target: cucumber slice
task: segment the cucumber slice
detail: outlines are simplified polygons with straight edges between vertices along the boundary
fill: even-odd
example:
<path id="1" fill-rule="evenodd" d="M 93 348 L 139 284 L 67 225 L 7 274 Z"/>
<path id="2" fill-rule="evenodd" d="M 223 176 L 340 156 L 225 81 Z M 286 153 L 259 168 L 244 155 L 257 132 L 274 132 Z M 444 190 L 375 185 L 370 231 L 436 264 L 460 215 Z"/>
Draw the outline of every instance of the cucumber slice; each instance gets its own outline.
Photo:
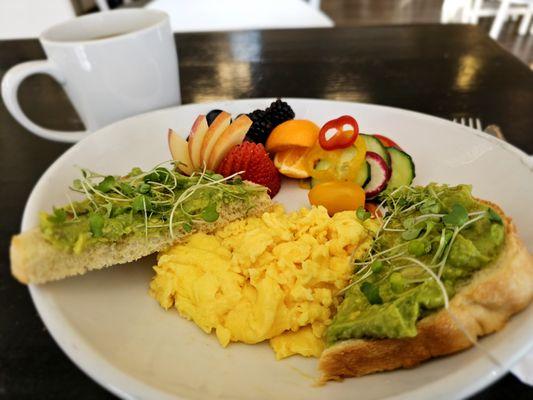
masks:
<path id="1" fill-rule="evenodd" d="M 375 136 L 367 134 L 359 134 L 364 138 L 368 153 L 369 152 L 373 152 L 379 155 L 387 164 L 390 168 L 391 162 L 390 157 L 386 147 L 382 144 L 380 140 L 375 137 Z"/>
<path id="2" fill-rule="evenodd" d="M 370 181 L 370 174 L 371 168 L 368 162 L 365 162 L 365 163 L 361 168 L 355 180 L 355 183 L 360 186 L 363 187 Z"/>
<path id="3" fill-rule="evenodd" d="M 386 190 L 392 190 L 402 186 L 411 184 L 415 176 L 415 166 L 410 155 L 396 148 L 390 147 L 386 148 L 390 156 L 391 162 L 391 176 L 387 185 Z"/>

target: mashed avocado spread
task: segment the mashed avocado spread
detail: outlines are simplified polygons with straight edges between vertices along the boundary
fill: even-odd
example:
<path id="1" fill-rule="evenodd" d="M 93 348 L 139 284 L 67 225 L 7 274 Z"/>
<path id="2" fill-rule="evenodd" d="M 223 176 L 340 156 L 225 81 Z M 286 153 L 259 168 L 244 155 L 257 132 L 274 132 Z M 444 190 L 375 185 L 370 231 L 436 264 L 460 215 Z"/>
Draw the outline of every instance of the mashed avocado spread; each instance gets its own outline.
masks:
<path id="1" fill-rule="evenodd" d="M 403 187 L 383 196 L 383 223 L 366 258 L 355 262 L 356 269 L 351 284 L 345 289 L 344 298 L 333 321 L 326 331 L 325 339 L 328 346 L 340 341 L 357 338 L 401 338 L 417 336 L 416 322 L 422 318 L 444 306 L 444 289 L 450 299 L 460 286 L 466 284 L 475 272 L 497 257 L 505 240 L 505 232 L 502 220 L 495 211 L 474 199 L 471 194 L 471 187 L 467 185 L 452 187 L 434 184 L 423 187 Z"/>
<path id="2" fill-rule="evenodd" d="M 137 235 L 147 237 L 164 233 L 177 236 L 192 230 L 193 225 L 199 221 L 212 222 L 218 220 L 220 205 L 240 201 L 243 207 L 253 207 L 252 198 L 254 194 L 265 192 L 267 188 L 246 183 L 237 177 L 225 178 L 215 173 L 195 174 L 189 177 L 161 166 L 145 172 L 136 167 L 124 177 L 102 175 L 82 169 L 82 177 L 74 181 L 71 189 L 84 195 L 84 199 L 53 210 L 52 214 L 40 213 L 40 227 L 45 238 L 58 248 L 78 254 L 88 246 L 100 242 L 114 242 L 128 235 Z"/>

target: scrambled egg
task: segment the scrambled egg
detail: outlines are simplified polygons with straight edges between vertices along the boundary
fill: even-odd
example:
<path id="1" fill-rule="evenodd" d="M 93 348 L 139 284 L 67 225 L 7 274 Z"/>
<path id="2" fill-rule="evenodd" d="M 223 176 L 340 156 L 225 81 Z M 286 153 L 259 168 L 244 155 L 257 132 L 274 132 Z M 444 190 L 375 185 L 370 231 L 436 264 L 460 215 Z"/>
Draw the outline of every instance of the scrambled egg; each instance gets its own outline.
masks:
<path id="1" fill-rule="evenodd" d="M 353 211 L 340 212 L 330 217 L 324 207 L 315 207 L 288 214 L 278 205 L 274 210 L 263 215 L 233 222 L 213 234 L 198 233 L 189 237 L 187 241 L 159 254 L 158 265 L 154 267 L 156 274 L 150 285 L 150 293 L 166 310 L 175 305 L 181 316 L 193 321 L 208 334 L 214 331 L 221 345 L 225 347 L 232 341 L 253 344 L 269 339 L 278 360 L 291 355 L 319 356 L 323 348 L 322 334 L 337 305 L 336 296 L 339 290 L 346 286 L 352 273 L 350 258 L 355 250 L 355 257 L 367 251 L 372 241 L 373 222 L 368 220 L 361 224 Z"/>

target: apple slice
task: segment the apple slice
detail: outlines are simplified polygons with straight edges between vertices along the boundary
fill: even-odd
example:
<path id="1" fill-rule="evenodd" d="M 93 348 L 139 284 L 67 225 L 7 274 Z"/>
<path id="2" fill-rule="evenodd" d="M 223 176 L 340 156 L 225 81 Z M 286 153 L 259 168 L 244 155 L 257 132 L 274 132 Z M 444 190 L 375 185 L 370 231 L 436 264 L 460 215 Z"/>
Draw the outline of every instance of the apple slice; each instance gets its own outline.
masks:
<path id="1" fill-rule="evenodd" d="M 168 143 L 171 155 L 173 160 L 177 162 L 177 167 L 183 172 L 188 175 L 191 175 L 194 170 L 190 159 L 188 145 L 187 141 L 181 137 L 181 136 L 171 129 L 168 129 Z"/>
<path id="2" fill-rule="evenodd" d="M 229 125 L 217 141 L 211 152 L 207 166 L 211 170 L 215 170 L 226 155 L 233 147 L 242 143 L 247 133 L 253 122 L 247 115 L 240 115 L 233 123 Z"/>
<path id="3" fill-rule="evenodd" d="M 208 131 L 208 124 L 205 115 L 199 115 L 195 121 L 191 129 L 188 141 L 188 147 L 190 159 L 192 163 L 193 168 L 197 170 L 202 168 L 201 154 L 201 150 L 204 138 Z"/>
<path id="4" fill-rule="evenodd" d="M 203 140 L 201 152 L 201 165 L 206 164 L 209 169 L 208 160 L 213 148 L 214 148 L 215 144 L 224 132 L 231 122 L 231 116 L 229 113 L 222 111 L 215 119 L 211 124 Z"/>

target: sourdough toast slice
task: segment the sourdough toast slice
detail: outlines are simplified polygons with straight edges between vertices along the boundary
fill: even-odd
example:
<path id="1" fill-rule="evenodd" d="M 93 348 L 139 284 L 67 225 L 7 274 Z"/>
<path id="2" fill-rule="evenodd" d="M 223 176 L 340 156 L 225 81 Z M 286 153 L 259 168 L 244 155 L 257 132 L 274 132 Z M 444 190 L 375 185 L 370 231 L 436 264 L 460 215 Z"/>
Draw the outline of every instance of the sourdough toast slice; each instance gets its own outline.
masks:
<path id="1" fill-rule="evenodd" d="M 75 254 L 57 249 L 45 239 L 38 227 L 13 237 L 10 248 L 11 270 L 14 277 L 24 284 L 40 284 L 61 279 L 72 276 L 84 274 L 89 271 L 134 261 L 143 257 L 162 250 L 182 240 L 191 234 L 197 232 L 209 233 L 235 220 L 249 216 L 257 216 L 270 209 L 272 203 L 266 191 L 256 193 L 252 200 L 253 208 L 248 207 L 243 201 L 235 201 L 220 208 L 218 220 L 212 223 L 202 222 L 195 223 L 190 233 L 182 232 L 181 236 L 173 238 L 167 233 L 155 236 L 143 237 L 131 235 L 113 243 L 96 243 L 86 249 L 80 254 Z"/>
<path id="2" fill-rule="evenodd" d="M 322 381 L 342 379 L 344 377 L 356 377 L 382 371 L 413 367 L 430 358 L 454 353 L 473 346 L 472 341 L 468 338 L 477 338 L 497 331 L 503 328 L 510 317 L 525 308 L 533 299 L 533 257 L 519 238 L 514 225 L 498 206 L 486 201 L 481 201 L 494 209 L 501 216 L 505 226 L 506 240 L 500 255 L 489 265 L 476 273 L 468 284 L 459 289 L 450 302 L 449 310 L 443 309 L 420 320 L 417 324 L 418 333 L 416 337 L 403 339 L 358 339 L 342 341 L 328 348 L 322 353 L 319 363 L 319 368 L 322 373 Z"/>

